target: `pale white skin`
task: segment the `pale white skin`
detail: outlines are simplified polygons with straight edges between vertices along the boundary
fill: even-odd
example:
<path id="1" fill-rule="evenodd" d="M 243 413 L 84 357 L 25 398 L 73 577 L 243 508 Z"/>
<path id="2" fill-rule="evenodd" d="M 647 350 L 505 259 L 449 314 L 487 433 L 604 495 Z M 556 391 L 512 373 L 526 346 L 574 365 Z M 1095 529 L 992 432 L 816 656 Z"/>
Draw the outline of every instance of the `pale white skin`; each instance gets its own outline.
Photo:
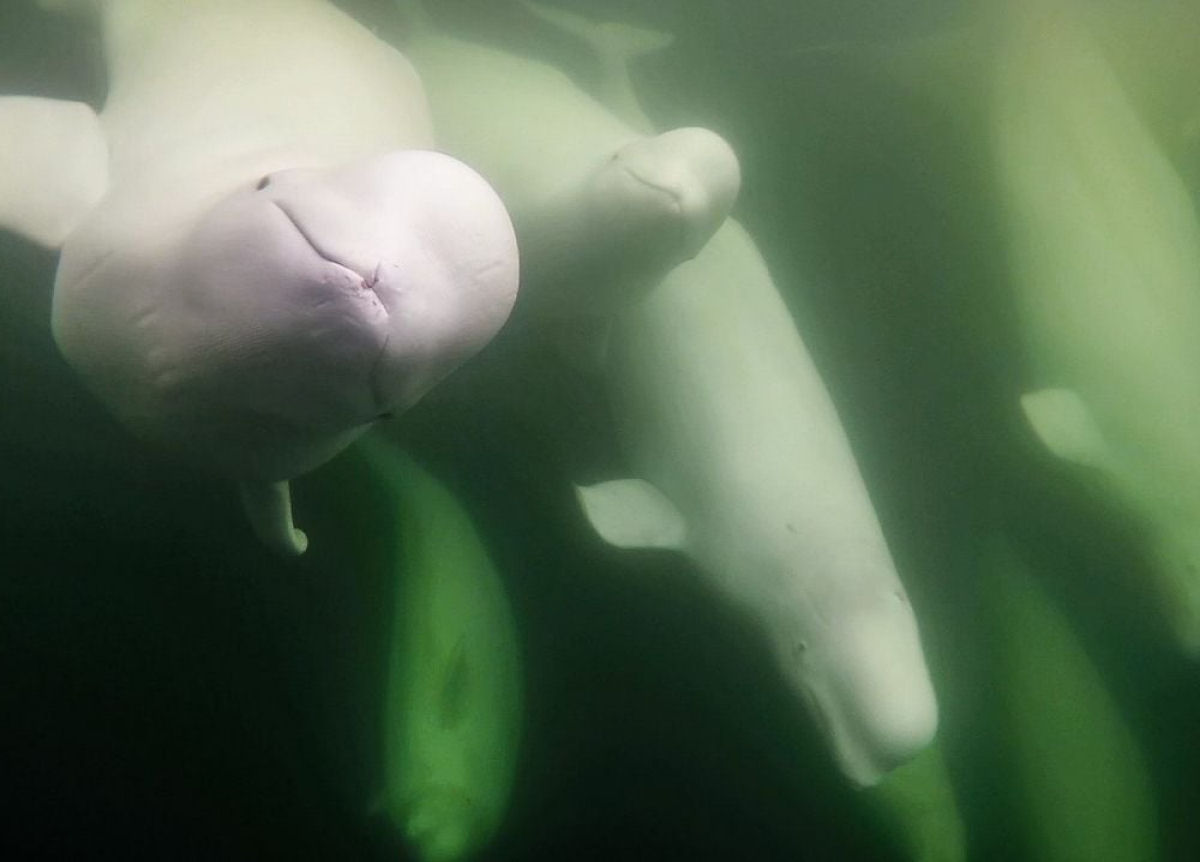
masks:
<path id="1" fill-rule="evenodd" d="M 253 524 L 264 540 L 287 552 L 303 551 L 305 538 L 291 527 L 286 481 L 331 457 L 378 417 L 405 409 L 494 335 L 511 309 L 517 285 L 516 241 L 502 204 L 483 179 L 456 160 L 434 152 L 427 104 L 419 79 L 406 59 L 334 7 L 318 0 L 97 0 L 81 4 L 100 18 L 109 70 L 109 93 L 99 120 L 99 140 L 108 153 L 106 194 L 74 223 L 42 217 L 30 235 L 43 241 L 65 239 L 55 290 L 52 328 L 62 352 L 92 388 L 130 428 L 238 479 Z M 46 102 L 44 129 L 52 130 L 80 107 Z M 0 113 L 29 107 L 11 100 Z"/>
<path id="2" fill-rule="evenodd" d="M 785 678 L 805 702 L 829 737 L 839 766 L 855 783 L 870 784 L 926 746 L 936 730 L 937 709 L 913 614 L 836 411 L 752 240 L 731 218 L 694 259 L 677 267 L 635 308 L 616 319 L 604 373 L 619 421 L 619 434 L 636 473 L 662 492 L 682 515 L 683 533 L 670 541 L 694 559 L 718 592 L 731 598 L 761 623 Z"/>
<path id="3" fill-rule="evenodd" d="M 655 136 L 616 116 L 552 66 L 417 27 L 404 35 L 403 46 L 425 81 L 440 143 L 450 152 L 466 156 L 499 192 L 512 217 L 522 247 L 522 287 L 534 307 L 552 314 L 608 313 L 646 290 L 674 264 L 695 254 L 728 213 L 741 183 L 736 157 L 724 139 L 703 128 L 680 128 Z M 605 290 L 593 290 L 598 279 L 605 279 Z"/>
<path id="4" fill-rule="evenodd" d="M 694 222 L 709 241 L 685 248 L 643 231 L 631 238 L 620 217 L 593 221 L 585 237 L 578 233 L 579 217 L 561 217 L 564 201 L 586 213 L 594 194 L 593 173 L 631 140 L 645 119 L 631 115 L 624 123 L 551 66 L 423 31 L 406 42 L 406 51 L 427 83 L 436 127 L 451 151 L 477 164 L 506 200 L 522 244 L 523 272 L 548 279 L 532 289 L 568 292 L 566 308 L 578 311 L 609 310 L 612 331 L 599 368 L 612 397 L 621 441 L 638 478 L 580 490 L 583 504 L 599 533 L 618 546 L 678 547 L 694 559 L 719 593 L 743 606 L 763 628 L 788 682 L 824 727 L 841 768 L 854 781 L 867 785 L 926 745 L 936 730 L 937 710 L 912 613 L 836 413 L 757 250 L 740 226 L 726 219 L 731 181 L 739 176 L 717 149 L 664 146 L 710 205 Z M 610 196 L 608 206 L 643 216 L 637 200 Z M 603 248 L 608 266 L 590 266 L 588 248 Z M 673 269 L 662 265 L 695 254 L 694 259 Z"/>
<path id="5" fill-rule="evenodd" d="M 1023 316 L 1027 349 L 1042 391 L 1027 394 L 1021 402 L 1034 429 L 1054 454 L 1099 471 L 1107 488 L 1147 529 L 1159 593 L 1181 646 L 1192 655 L 1200 654 L 1200 348 L 1200 224 L 1188 190 L 1138 115 L 1081 17 L 1060 6 L 1019 6 L 998 63 L 995 134 L 1000 183 L 1009 219 L 1014 289 Z"/>

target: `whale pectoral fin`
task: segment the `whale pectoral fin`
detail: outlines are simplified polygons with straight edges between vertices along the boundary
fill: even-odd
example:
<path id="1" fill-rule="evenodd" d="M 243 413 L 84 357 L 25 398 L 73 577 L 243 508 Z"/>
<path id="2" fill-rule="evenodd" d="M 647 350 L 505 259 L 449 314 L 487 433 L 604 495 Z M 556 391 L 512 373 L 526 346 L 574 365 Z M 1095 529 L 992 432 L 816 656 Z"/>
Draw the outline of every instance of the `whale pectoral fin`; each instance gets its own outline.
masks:
<path id="1" fill-rule="evenodd" d="M 106 193 L 108 185 L 108 148 L 95 111 L 83 103 L 34 97 L 0 96 L 0 226 L 50 248 L 58 248 L 83 217 Z"/>
<path id="2" fill-rule="evenodd" d="M 293 526 L 290 490 L 288 481 L 275 482 L 242 482 L 239 487 L 243 506 L 252 528 L 261 541 L 273 550 L 289 556 L 296 556 L 305 552 L 308 543 L 307 535 Z"/>
<path id="3" fill-rule="evenodd" d="M 680 549 L 685 541 L 687 529 L 684 518 L 669 499 L 650 483 L 637 479 L 626 479 L 604 482 L 589 486 L 576 486 L 576 494 L 585 515 L 593 528 L 606 542 L 620 548 L 651 548 Z"/>
<path id="4" fill-rule="evenodd" d="M 1087 405 L 1076 391 L 1068 389 L 1046 389 L 1024 394 L 1021 398 L 1021 406 L 1035 433 L 1050 452 L 1058 458 L 1087 466 L 1098 466 L 1108 460 L 1108 449 L 1100 429 Z"/>

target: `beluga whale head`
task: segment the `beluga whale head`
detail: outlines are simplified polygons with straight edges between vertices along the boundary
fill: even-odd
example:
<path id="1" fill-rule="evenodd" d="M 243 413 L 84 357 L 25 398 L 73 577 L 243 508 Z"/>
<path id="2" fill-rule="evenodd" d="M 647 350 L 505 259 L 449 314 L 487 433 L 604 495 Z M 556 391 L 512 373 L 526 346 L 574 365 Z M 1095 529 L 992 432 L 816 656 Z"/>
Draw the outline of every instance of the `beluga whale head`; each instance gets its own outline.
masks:
<path id="1" fill-rule="evenodd" d="M 919 640 L 915 620 L 903 588 L 876 590 L 846 597 L 845 607 L 804 625 L 802 634 L 790 625 L 774 629 L 776 651 L 788 685 L 797 692 L 828 741 L 840 770 L 858 786 L 872 786 L 893 769 L 911 759 L 934 739 L 938 721 L 936 701 Z"/>
<path id="2" fill-rule="evenodd" d="M 304 550 L 304 535 L 292 528 L 285 481 L 330 459 L 375 420 L 404 410 L 491 339 L 505 321 L 516 297 L 518 274 L 516 241 L 506 211 L 491 187 L 471 169 L 449 156 L 421 149 L 391 152 L 331 167 L 287 168 L 240 181 L 184 217 L 165 204 L 158 220 L 141 205 L 135 218 L 124 219 L 120 200 L 83 226 L 65 247 L 55 294 L 52 326 L 61 351 L 96 393 L 136 432 L 241 481 L 250 521 L 266 542 L 291 553 Z"/>
<path id="3" fill-rule="evenodd" d="M 741 179 L 738 158 L 724 138 L 704 128 L 686 127 L 635 139 L 614 152 L 610 161 L 591 178 L 593 189 L 591 198 L 597 211 L 596 221 L 609 231 L 624 232 L 646 244 L 654 243 L 669 253 L 671 265 L 695 256 L 729 215 L 740 190 Z"/>
<path id="4" fill-rule="evenodd" d="M 938 728 L 938 708 L 918 629 L 916 614 L 880 531 L 861 525 L 838 533 L 837 524 L 848 524 L 853 510 L 830 507 L 833 522 L 808 527 L 797 521 L 781 530 L 769 515 L 737 529 L 749 540 L 739 549 L 732 532 L 724 537 L 693 536 L 690 541 L 717 589 L 734 599 L 757 623 L 785 687 L 809 713 L 826 741 L 840 771 L 858 787 L 872 786 L 930 744 Z"/>

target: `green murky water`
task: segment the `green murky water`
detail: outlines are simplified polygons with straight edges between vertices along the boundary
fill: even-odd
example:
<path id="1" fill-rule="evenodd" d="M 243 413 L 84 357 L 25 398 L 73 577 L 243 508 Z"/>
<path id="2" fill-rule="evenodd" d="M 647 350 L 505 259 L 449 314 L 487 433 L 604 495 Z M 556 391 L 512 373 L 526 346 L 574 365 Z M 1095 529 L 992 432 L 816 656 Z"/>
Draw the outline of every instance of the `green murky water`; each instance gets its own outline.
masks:
<path id="1" fill-rule="evenodd" d="M 1156 842 L 1160 859 L 1199 859 L 1200 675 L 1168 642 L 1138 577 L 1148 564 L 1138 530 L 1076 474 L 1046 456 L 1024 426 L 1017 400 L 1029 385 L 1006 260 L 1002 214 L 991 155 L 987 56 L 925 39 L 982 21 L 996 3 L 820 0 L 577 0 L 563 5 L 676 33 L 675 45 L 634 68 L 648 113 L 660 127 L 703 124 L 724 134 L 740 155 L 745 181 L 736 214 L 758 240 L 842 416 L 918 618 L 942 713 L 939 737 L 970 859 L 1133 859 Z M 317 541 L 300 561 L 281 561 L 259 546 L 243 522 L 231 489 L 133 440 L 77 382 L 54 349 L 47 325 L 55 256 L 0 233 L 0 849 L 67 857 L 198 854 L 214 858 L 407 858 L 399 835 L 372 808 L 383 784 L 385 687 L 394 585 L 370 544 L 388 524 L 339 518 L 357 491 L 338 462 L 294 483 L 297 518 Z M 617 458 L 602 397 L 568 370 L 546 371 L 545 352 L 514 330 L 510 331 L 398 423 L 409 451 L 460 497 L 506 584 L 524 659 L 524 724 L 510 811 L 483 859 L 901 859 L 918 857 L 889 811 L 846 786 L 807 717 L 783 689 L 750 622 L 716 601 L 681 558 L 662 552 L 619 552 L 601 545 L 579 517 L 570 482 L 610 471 Z M 1197 179 L 1195 137 L 1167 134 L 1195 114 L 1200 52 L 1177 36 L 1197 24 L 1186 3 L 1156 3 L 1135 17 L 1113 2 L 1118 68 L 1183 179 Z M 0 6 L 0 90 L 102 102 L 100 47 L 87 27 L 11 1 Z M 446 27 L 560 64 L 585 83 L 598 74 L 574 43 L 516 20 L 502 1 L 443 0 L 437 17 Z M 344 3 L 366 22 L 386 21 L 385 1 Z M 1108 829 L 1152 834 L 1143 844 L 1094 841 Z M 997 524 L 1018 552 L 989 553 Z M 1021 573 L 1003 589 L 993 583 L 1003 570 Z"/>

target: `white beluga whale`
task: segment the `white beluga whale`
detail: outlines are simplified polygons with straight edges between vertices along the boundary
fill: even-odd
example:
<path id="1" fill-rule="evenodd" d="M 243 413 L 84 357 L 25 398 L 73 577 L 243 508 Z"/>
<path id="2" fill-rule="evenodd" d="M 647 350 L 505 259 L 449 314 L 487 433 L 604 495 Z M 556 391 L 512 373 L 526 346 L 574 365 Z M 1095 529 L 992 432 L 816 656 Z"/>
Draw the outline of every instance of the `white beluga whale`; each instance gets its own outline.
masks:
<path id="1" fill-rule="evenodd" d="M 1036 387 L 1020 400 L 1031 427 L 1052 454 L 1093 472 L 1105 494 L 1143 527 L 1158 600 L 1180 646 L 1191 655 L 1200 655 L 1200 351 L 1200 221 L 1187 187 L 1135 109 L 1078 8 L 1062 3 L 1039 5 L 1019 4 L 997 58 L 995 90 L 994 145 L 1010 243 L 1012 284 L 1024 328 L 1025 348 Z"/>
<path id="2" fill-rule="evenodd" d="M 404 56 L 323 0 L 92 0 L 58 5 L 85 7 L 100 20 L 109 74 L 107 99 L 98 116 L 82 104 L 21 97 L 0 97 L 0 224 L 62 251 L 53 300 L 53 333 L 62 353 L 90 387 L 132 431 L 238 480 L 252 525 L 265 542 L 285 552 L 302 553 L 307 539 L 292 526 L 287 480 L 323 463 L 378 418 L 403 410 L 491 339 L 508 316 L 517 289 L 517 252 L 511 224 L 499 198 L 476 172 L 434 148 L 427 106 L 420 80 Z"/>
<path id="3" fill-rule="evenodd" d="M 579 293 L 607 301 L 609 333 L 595 360 L 611 400 L 620 442 L 634 476 L 578 489 L 584 512 L 600 535 L 615 546 L 676 548 L 689 556 L 719 594 L 743 607 L 769 640 L 783 676 L 822 727 L 841 768 L 856 784 L 870 784 L 926 746 L 936 731 L 937 708 L 913 613 L 836 411 L 754 242 L 727 214 L 737 167 L 677 148 L 676 155 L 699 184 L 713 189 L 696 197 L 722 203 L 699 220 L 711 237 L 698 248 L 657 246 L 632 273 L 621 267 L 561 271 L 562 283 L 536 284 L 538 292 L 566 291 L 561 311 L 589 314 L 598 306 L 574 301 Z M 406 47 L 429 89 L 434 122 L 449 151 L 480 166 L 512 212 L 527 274 L 549 272 L 539 256 L 549 250 L 569 265 L 579 217 L 553 218 L 565 197 L 543 193 L 542 189 L 587 189 L 583 176 L 616 145 L 596 136 L 596 128 L 641 129 L 643 140 L 653 140 L 650 123 L 638 109 L 625 62 L 628 51 L 663 42 L 623 27 L 599 28 L 573 15 L 524 4 L 592 42 L 608 70 L 604 99 L 621 117 L 593 118 L 602 107 L 584 95 L 561 73 L 536 62 L 417 29 Z M 591 239 L 606 248 L 627 243 L 619 222 Z M 562 115 L 572 119 L 556 124 L 528 120 Z M 587 210 L 586 196 L 576 194 L 573 205 Z M 580 166 L 566 178 L 561 165 Z"/>
<path id="4" fill-rule="evenodd" d="M 398 0 L 405 26 L 398 37 L 405 53 L 418 69 L 428 92 L 439 142 L 450 152 L 472 152 L 473 166 L 496 187 L 511 214 L 521 245 L 522 302 L 547 315 L 608 314 L 648 288 L 675 263 L 695 255 L 728 214 L 740 187 L 740 167 L 726 140 L 707 129 L 686 126 L 657 135 L 612 112 L 551 65 L 439 32 L 426 16 L 418 0 Z M 635 50 L 652 49 L 659 40 L 636 43 Z M 471 146 L 486 134 L 490 146 Z"/>
<path id="5" fill-rule="evenodd" d="M 694 560 L 718 592 L 744 608 L 763 630 L 784 676 L 820 724 L 844 773 L 858 784 L 870 785 L 921 750 L 935 734 L 938 712 L 913 613 L 835 409 L 752 238 L 731 218 L 696 257 L 672 270 L 643 302 L 615 320 L 603 372 L 619 423 L 618 434 L 635 476 L 578 489 L 581 501 L 597 533 L 617 547 L 676 547 Z"/>

